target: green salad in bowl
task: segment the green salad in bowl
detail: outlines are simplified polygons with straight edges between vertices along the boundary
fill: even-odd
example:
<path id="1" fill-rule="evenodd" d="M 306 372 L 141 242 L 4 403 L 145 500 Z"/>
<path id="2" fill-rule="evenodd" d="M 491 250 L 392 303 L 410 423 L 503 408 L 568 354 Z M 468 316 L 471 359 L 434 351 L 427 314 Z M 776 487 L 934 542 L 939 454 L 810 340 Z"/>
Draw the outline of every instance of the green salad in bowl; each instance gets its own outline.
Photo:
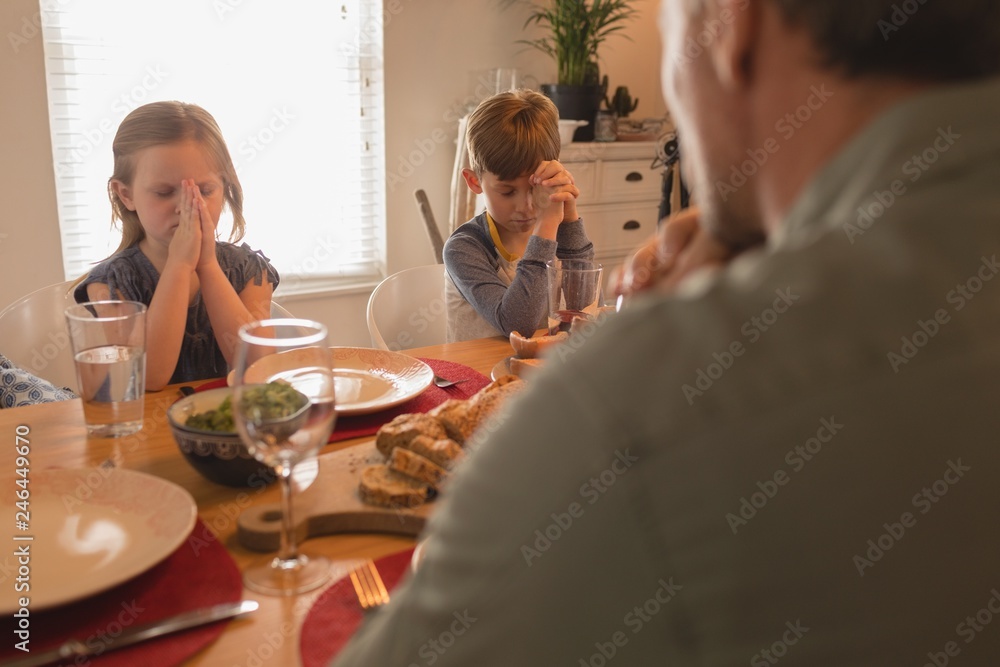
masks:
<path id="1" fill-rule="evenodd" d="M 253 387 L 245 391 L 243 397 L 244 404 L 250 408 L 244 411 L 254 414 L 257 419 L 267 421 L 279 420 L 290 417 L 301 411 L 308 403 L 308 398 L 285 382 L 273 381 L 266 384 Z M 184 422 L 187 427 L 206 431 L 235 432 L 232 410 L 232 396 L 228 395 L 217 408 L 193 414 Z"/>
<path id="2" fill-rule="evenodd" d="M 206 431 L 229 432 L 235 432 L 235 427 L 232 414 L 232 406 L 231 395 L 227 395 L 218 408 L 199 413 L 193 414 L 187 418 L 184 424 L 188 427 Z"/>

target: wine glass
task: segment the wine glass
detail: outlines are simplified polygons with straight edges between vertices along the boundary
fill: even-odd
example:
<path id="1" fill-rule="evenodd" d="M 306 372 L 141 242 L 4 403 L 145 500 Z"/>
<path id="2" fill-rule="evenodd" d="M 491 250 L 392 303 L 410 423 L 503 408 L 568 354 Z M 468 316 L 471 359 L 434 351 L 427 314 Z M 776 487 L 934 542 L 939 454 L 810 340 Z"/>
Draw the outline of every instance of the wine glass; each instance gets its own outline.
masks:
<path id="1" fill-rule="evenodd" d="M 313 589 L 323 584 L 330 575 L 330 562 L 322 556 L 309 556 L 298 551 L 292 512 L 292 476 L 295 465 L 315 458 L 320 448 L 327 442 L 335 421 L 333 364 L 325 326 L 314 321 L 295 319 L 270 319 L 244 325 L 240 330 L 234 376 L 232 410 L 236 429 L 252 456 L 274 470 L 281 486 L 282 524 L 280 550 L 275 558 L 244 571 L 244 582 L 248 589 L 268 595 L 292 595 Z"/>

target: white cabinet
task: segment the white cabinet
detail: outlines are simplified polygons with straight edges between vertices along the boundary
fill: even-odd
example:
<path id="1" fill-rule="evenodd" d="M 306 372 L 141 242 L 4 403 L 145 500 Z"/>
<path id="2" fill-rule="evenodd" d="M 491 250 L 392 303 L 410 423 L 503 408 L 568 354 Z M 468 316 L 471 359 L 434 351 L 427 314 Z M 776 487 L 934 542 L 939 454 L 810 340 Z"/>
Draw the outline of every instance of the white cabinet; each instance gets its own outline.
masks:
<path id="1" fill-rule="evenodd" d="M 587 232 L 595 247 L 595 259 L 603 263 L 607 272 L 622 262 L 626 256 L 655 231 L 662 192 L 662 168 L 651 168 L 656 154 L 656 142 L 571 143 L 563 147 L 560 160 L 573 175 L 581 193 L 578 203 L 578 211 L 584 221 Z"/>

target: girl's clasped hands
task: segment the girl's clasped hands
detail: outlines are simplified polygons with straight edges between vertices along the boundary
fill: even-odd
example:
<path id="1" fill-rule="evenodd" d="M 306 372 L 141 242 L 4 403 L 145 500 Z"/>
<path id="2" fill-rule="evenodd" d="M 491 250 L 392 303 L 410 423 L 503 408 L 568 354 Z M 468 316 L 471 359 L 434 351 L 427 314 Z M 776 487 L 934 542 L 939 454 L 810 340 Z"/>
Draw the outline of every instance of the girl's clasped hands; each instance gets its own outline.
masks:
<path id="1" fill-rule="evenodd" d="M 216 262 L 215 245 L 215 234 L 217 222 L 212 217 L 198 187 L 192 179 L 186 179 L 181 182 L 179 224 L 169 245 L 167 262 L 179 262 L 193 271 Z"/>

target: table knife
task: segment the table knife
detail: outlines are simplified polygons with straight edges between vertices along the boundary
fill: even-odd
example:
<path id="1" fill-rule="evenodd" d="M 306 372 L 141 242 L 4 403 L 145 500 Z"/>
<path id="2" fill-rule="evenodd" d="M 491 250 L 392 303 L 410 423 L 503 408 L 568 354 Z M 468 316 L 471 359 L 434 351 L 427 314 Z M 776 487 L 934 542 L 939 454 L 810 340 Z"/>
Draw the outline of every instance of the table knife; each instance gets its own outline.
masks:
<path id="1" fill-rule="evenodd" d="M 128 628 L 107 644 L 103 643 L 88 645 L 77 639 L 70 639 L 57 648 L 34 655 L 0 664 L 0 667 L 39 667 L 63 660 L 71 660 L 81 656 L 93 656 L 182 630 L 230 618 L 240 617 L 255 611 L 259 606 L 256 601 L 246 601 L 225 603 L 180 614 L 144 625 Z"/>

